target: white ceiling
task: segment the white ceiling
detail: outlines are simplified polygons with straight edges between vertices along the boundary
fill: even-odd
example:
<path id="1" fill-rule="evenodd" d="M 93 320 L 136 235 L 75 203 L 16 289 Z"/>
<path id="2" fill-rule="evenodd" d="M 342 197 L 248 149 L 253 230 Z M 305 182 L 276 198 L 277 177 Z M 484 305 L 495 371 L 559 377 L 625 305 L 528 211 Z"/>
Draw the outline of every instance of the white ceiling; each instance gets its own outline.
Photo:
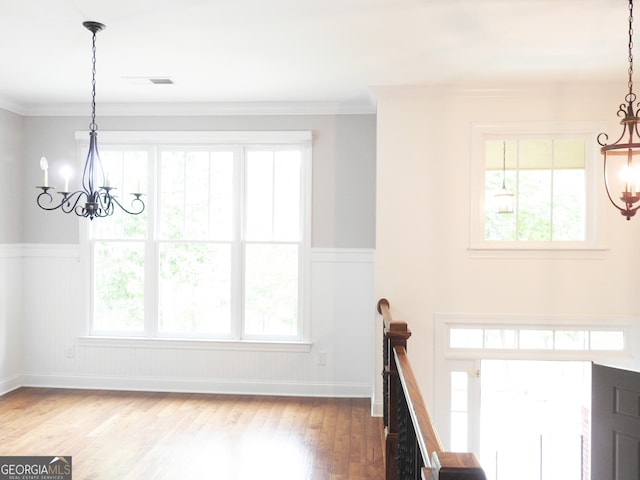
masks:
<path id="1" fill-rule="evenodd" d="M 313 102 L 374 110 L 371 88 L 377 86 L 553 79 L 615 81 L 627 86 L 627 0 L 0 0 L 0 106 L 25 114 L 52 111 L 74 104 L 85 109 L 90 101 L 91 35 L 81 24 L 87 19 L 107 24 L 97 38 L 97 104 L 109 104 L 185 104 Z M 170 77 L 175 85 L 155 85 L 137 80 L 152 77 Z"/>

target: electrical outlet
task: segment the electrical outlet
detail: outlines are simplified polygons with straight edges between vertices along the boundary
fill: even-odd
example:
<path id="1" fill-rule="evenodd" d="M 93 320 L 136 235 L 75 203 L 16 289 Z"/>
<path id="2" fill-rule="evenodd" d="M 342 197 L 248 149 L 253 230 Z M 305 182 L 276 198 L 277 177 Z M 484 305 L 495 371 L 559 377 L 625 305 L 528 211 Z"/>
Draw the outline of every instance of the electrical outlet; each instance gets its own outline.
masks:
<path id="1" fill-rule="evenodd" d="M 75 354 L 75 350 L 74 345 L 65 345 L 64 350 L 64 354 L 65 358 L 74 358 Z"/>
<path id="2" fill-rule="evenodd" d="M 327 360 L 327 353 L 325 352 L 319 352 L 317 355 L 317 365 L 320 366 L 326 366 Z"/>

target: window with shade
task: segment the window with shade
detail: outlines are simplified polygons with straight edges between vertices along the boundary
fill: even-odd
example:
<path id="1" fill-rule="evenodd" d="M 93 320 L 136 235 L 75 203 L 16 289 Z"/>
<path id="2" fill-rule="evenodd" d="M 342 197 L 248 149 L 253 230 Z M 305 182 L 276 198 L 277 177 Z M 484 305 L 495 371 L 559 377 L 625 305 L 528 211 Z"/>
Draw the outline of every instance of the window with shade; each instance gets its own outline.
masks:
<path id="1" fill-rule="evenodd" d="M 593 245 L 595 238 L 594 226 L 595 222 L 593 152 L 596 145 L 591 145 L 593 136 L 585 133 L 565 134 L 532 134 L 507 132 L 501 135 L 492 133 L 477 136 L 476 140 L 474 161 L 476 174 L 474 195 L 478 208 L 472 216 L 472 248 L 579 248 Z"/>
<path id="2" fill-rule="evenodd" d="M 310 134 L 306 132 L 238 134 L 202 135 L 204 139 L 170 143 L 171 135 L 158 136 L 154 143 L 120 145 L 101 138 L 101 160 L 112 184 L 126 192 L 138 183 L 146 194 L 147 209 L 139 216 L 119 214 L 92 222 L 90 237 L 92 280 L 92 311 L 91 334 L 171 338 L 203 338 L 233 340 L 303 340 L 305 276 L 309 242 Z"/>

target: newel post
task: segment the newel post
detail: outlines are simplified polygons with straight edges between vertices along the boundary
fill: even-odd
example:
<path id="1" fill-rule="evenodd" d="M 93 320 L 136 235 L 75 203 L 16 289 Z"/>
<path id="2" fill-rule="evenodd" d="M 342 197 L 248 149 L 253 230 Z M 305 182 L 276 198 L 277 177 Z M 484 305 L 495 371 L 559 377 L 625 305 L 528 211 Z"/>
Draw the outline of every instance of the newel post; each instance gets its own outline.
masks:
<path id="1" fill-rule="evenodd" d="M 398 410 L 400 381 L 393 351 L 397 347 L 407 348 L 407 341 L 411 334 L 406 322 L 393 320 L 389 311 L 389 301 L 383 298 L 379 300 L 377 307 L 378 312 L 383 316 L 383 360 L 384 364 L 383 377 L 383 386 L 385 426 L 387 430 L 385 450 L 386 480 L 398 480 L 397 456 L 398 452 Z"/>

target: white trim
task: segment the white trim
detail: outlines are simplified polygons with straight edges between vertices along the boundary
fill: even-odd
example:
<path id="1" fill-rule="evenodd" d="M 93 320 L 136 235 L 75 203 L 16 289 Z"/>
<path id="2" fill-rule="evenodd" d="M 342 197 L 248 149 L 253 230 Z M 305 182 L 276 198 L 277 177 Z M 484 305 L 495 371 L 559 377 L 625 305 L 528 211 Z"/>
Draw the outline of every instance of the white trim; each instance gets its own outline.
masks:
<path id="1" fill-rule="evenodd" d="M 586 260 L 593 259 L 600 260 L 606 258 L 609 248 L 604 245 L 596 248 L 584 247 L 580 247 L 573 243 L 569 243 L 558 245 L 556 244 L 538 248 L 532 248 L 531 242 L 494 242 L 496 246 L 475 246 L 468 248 L 468 253 L 470 258 L 484 259 L 532 259 L 536 260 L 543 259 L 565 259 Z"/>
<path id="2" fill-rule="evenodd" d="M 312 132 L 307 130 L 293 131 L 231 131 L 209 130 L 207 131 L 99 131 L 98 136 L 101 141 L 116 143 L 120 142 L 130 144 L 172 144 L 177 143 L 190 145 L 200 143 L 229 144 L 257 144 L 274 145 L 286 143 L 303 143 L 312 141 Z M 89 131 L 75 131 L 75 140 L 89 142 Z"/>
<path id="3" fill-rule="evenodd" d="M 374 98 L 368 101 L 348 102 L 195 102 L 184 103 L 100 103 L 100 117 L 113 116 L 223 116 L 270 115 L 274 116 L 291 115 L 349 115 L 376 114 L 376 103 Z M 21 105 L 6 99 L 0 99 L 0 107 L 22 116 L 73 116 L 84 115 L 88 114 L 88 106 L 84 103 Z"/>
<path id="4" fill-rule="evenodd" d="M 0 258 L 36 258 L 41 257 L 64 258 L 79 258 L 79 245 L 71 244 L 0 244 Z"/>
<path id="5" fill-rule="evenodd" d="M 434 316 L 435 362 L 447 359 L 494 359 L 577 360 L 629 359 L 633 357 L 634 330 L 640 326 L 640 317 L 611 315 L 541 315 L 499 314 L 446 314 L 436 313 Z M 607 350 L 589 349 L 579 350 L 545 349 L 459 348 L 451 348 L 449 342 L 449 330 L 456 327 L 526 330 L 548 330 L 623 331 L 625 342 L 623 350 Z"/>
<path id="6" fill-rule="evenodd" d="M 22 244 L 22 257 L 42 257 L 65 258 L 80 258 L 80 246 L 75 244 Z"/>
<path id="7" fill-rule="evenodd" d="M 470 167 L 469 244 L 470 257 L 496 258 L 601 258 L 607 249 L 604 245 L 604 234 L 597 228 L 600 221 L 599 207 L 595 193 L 598 174 L 595 136 L 605 128 L 601 122 L 552 122 L 510 122 L 472 123 L 470 129 L 471 138 L 469 156 Z M 537 137 L 558 138 L 568 136 L 578 136 L 593 140 L 590 148 L 588 142 L 585 151 L 586 222 L 585 241 L 567 242 L 556 241 L 540 242 L 515 241 L 509 242 L 484 240 L 485 197 L 484 186 L 484 141 L 490 139 L 498 139 L 505 140 Z M 555 253 L 541 254 L 542 251 Z M 506 251 L 512 252 L 505 256 Z M 490 251 L 495 253 L 486 254 Z"/>
<path id="8" fill-rule="evenodd" d="M 377 399 L 377 400 L 373 398 L 372 400 L 371 411 L 371 416 L 376 417 L 383 417 L 384 411 L 384 404 L 382 400 L 381 399 Z"/>
<path id="9" fill-rule="evenodd" d="M 6 378 L 0 378 L 0 396 L 4 395 L 23 386 L 22 379 L 21 375 L 16 375 Z"/>
<path id="10" fill-rule="evenodd" d="M 354 383 L 286 382 L 273 382 L 244 380 L 240 381 L 203 378 L 156 378 L 113 376 L 88 376 L 33 374 L 24 374 L 22 378 L 22 386 L 27 387 L 97 389 L 132 391 L 149 391 L 191 393 L 268 395 L 289 396 L 350 397 L 364 398 L 371 398 L 371 385 Z"/>
<path id="11" fill-rule="evenodd" d="M 0 244 L 0 258 L 25 257 L 32 257 L 79 258 L 81 247 L 79 244 Z M 344 263 L 373 263 L 375 250 L 370 248 L 334 248 L 322 247 L 318 248 L 310 247 L 310 261 L 313 263 L 325 262 L 333 263 L 337 262 Z"/>
<path id="12" fill-rule="evenodd" d="M 24 249 L 22 244 L 0 244 L 0 258 L 21 258 L 24 254 Z"/>
<path id="13" fill-rule="evenodd" d="M 374 249 L 365 249 L 357 248 L 347 249 L 325 248 L 311 248 L 311 261 L 314 263 L 325 262 L 334 263 L 338 262 L 357 263 L 373 263 Z"/>
<path id="14" fill-rule="evenodd" d="M 213 340 L 196 338 L 192 339 L 129 337 L 96 336 L 78 336 L 78 346 L 82 348 L 141 348 L 165 350 L 169 349 L 188 350 L 208 350 L 253 351 L 307 353 L 311 351 L 312 344 L 307 342 L 267 340 L 263 341 L 249 340 Z"/>

